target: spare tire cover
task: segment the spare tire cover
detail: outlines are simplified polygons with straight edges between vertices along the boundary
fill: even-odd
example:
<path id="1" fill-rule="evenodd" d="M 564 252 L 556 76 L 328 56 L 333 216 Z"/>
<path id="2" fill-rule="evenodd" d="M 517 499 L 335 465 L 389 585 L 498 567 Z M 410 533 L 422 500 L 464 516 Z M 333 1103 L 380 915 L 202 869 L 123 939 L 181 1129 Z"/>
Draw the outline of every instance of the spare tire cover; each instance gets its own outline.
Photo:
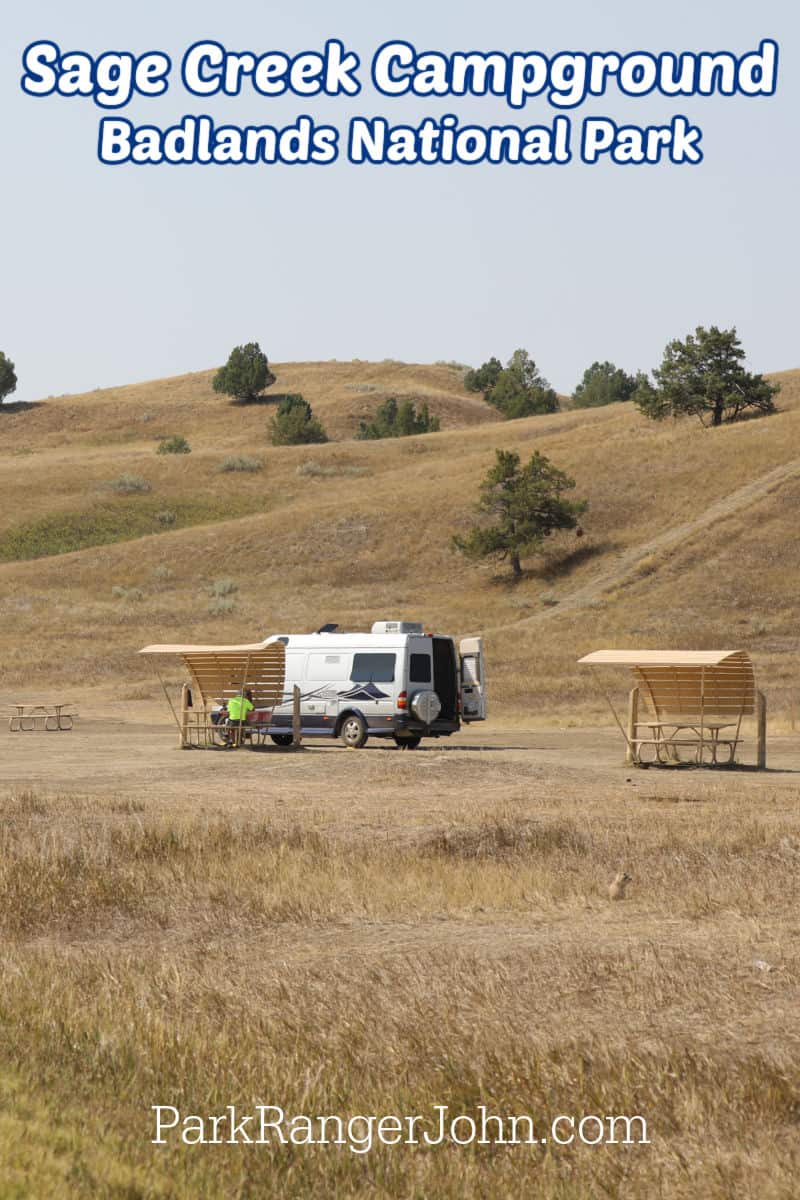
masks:
<path id="1" fill-rule="evenodd" d="M 434 691 L 427 690 L 418 692 L 414 695 L 411 701 L 411 711 L 417 718 L 426 724 L 430 724 L 436 720 L 441 711 L 441 703 L 438 696 Z"/>

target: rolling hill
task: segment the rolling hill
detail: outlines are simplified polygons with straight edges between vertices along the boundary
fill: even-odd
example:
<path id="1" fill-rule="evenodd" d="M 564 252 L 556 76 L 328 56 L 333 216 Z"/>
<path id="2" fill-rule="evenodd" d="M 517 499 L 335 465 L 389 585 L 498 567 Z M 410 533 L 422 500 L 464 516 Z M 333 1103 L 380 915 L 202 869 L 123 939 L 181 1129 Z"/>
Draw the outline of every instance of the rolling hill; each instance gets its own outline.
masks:
<path id="1" fill-rule="evenodd" d="M 135 653 L 146 641 L 240 641 L 276 632 L 314 629 L 329 619 L 357 629 L 380 617 L 406 617 L 447 632 L 486 634 L 493 715 L 540 724 L 594 720 L 603 710 L 590 681 L 574 665 L 581 653 L 605 645 L 745 648 L 753 654 L 774 714 L 793 724 L 800 670 L 795 654 L 794 611 L 800 564 L 793 522 L 800 493 L 800 370 L 772 376 L 782 384 L 777 415 L 711 430 L 692 423 L 653 425 L 626 404 L 503 422 L 480 399 L 463 391 L 460 373 L 453 368 L 393 363 L 280 364 L 266 404 L 238 407 L 211 391 L 212 371 L 0 409 L 0 647 L 4 666 L 0 700 L 49 695 L 54 688 L 85 699 L 156 695 L 148 667 Z M 584 540 L 557 539 L 544 561 L 528 560 L 524 579 L 513 585 L 505 569 L 469 564 L 450 550 L 450 537 L 468 523 L 478 485 L 498 446 L 527 455 L 538 448 L 574 477 L 590 504 Z M 443 423 L 440 434 L 370 443 L 352 440 L 356 428 L 388 394 L 426 402 Z M 335 440 L 324 446 L 272 448 L 265 433 L 275 393 L 302 392 Z M 190 456 L 156 456 L 157 441 L 181 433 L 192 443 Z M 222 472 L 225 457 L 245 455 L 263 460 L 258 472 Z M 125 495 L 114 483 L 122 476 L 141 477 L 150 489 Z"/>

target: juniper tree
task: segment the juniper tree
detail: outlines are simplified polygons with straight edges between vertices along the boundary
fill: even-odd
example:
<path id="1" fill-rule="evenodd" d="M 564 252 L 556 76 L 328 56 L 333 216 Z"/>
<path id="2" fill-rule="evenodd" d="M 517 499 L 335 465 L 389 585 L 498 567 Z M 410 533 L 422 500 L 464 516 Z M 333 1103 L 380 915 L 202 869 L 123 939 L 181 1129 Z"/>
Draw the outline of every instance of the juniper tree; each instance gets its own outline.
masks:
<path id="1" fill-rule="evenodd" d="M 0 351 L 0 405 L 6 397 L 15 391 L 17 384 L 17 378 L 14 364 L 4 353 Z"/>
<path id="2" fill-rule="evenodd" d="M 440 423 L 437 417 L 431 416 L 427 403 L 423 403 L 418 412 L 412 400 L 404 400 L 398 405 L 396 398 L 390 397 L 380 405 L 372 422 L 361 421 L 356 436 L 358 440 L 373 440 L 387 438 L 410 436 L 440 431 Z"/>
<path id="3" fill-rule="evenodd" d="M 464 377 L 464 386 L 466 390 L 486 394 L 493 388 L 499 375 L 503 369 L 502 364 L 496 357 L 492 357 L 476 369 L 468 370 Z"/>
<path id="4" fill-rule="evenodd" d="M 212 383 L 213 389 L 217 392 L 229 395 L 242 404 L 256 401 L 266 388 L 272 385 L 276 378 L 269 369 L 267 356 L 262 352 L 258 343 L 250 343 L 233 348 L 227 362 L 216 374 Z"/>
<path id="5" fill-rule="evenodd" d="M 637 378 L 628 374 L 610 362 L 595 362 L 584 372 L 582 380 L 576 387 L 572 397 L 575 408 L 597 407 L 613 403 L 629 401 L 633 396 L 637 387 Z"/>
<path id="6" fill-rule="evenodd" d="M 283 396 L 270 425 L 271 441 L 275 446 L 320 443 L 328 442 L 328 438 L 321 424 L 313 415 L 312 408 L 300 394 Z"/>
<path id="7" fill-rule="evenodd" d="M 558 411 L 558 400 L 555 392 L 539 371 L 535 363 L 524 349 L 518 349 L 510 358 L 507 365 L 498 375 L 493 387 L 485 394 L 485 399 L 500 411 L 507 420 Z"/>

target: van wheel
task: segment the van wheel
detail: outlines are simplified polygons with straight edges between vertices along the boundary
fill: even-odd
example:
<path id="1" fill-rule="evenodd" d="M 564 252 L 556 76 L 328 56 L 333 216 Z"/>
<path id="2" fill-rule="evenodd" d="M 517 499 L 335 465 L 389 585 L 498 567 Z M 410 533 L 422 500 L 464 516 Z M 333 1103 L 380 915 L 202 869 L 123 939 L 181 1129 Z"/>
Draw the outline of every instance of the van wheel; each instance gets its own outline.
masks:
<path id="1" fill-rule="evenodd" d="M 292 745 L 294 739 L 292 734 L 271 734 L 270 737 L 274 744 L 280 747 L 287 747 Z"/>
<path id="2" fill-rule="evenodd" d="M 356 714 L 350 714 L 344 720 L 340 728 L 340 737 L 345 746 L 351 748 L 361 748 L 367 740 L 368 732 L 366 724 L 362 717 Z"/>
<path id="3" fill-rule="evenodd" d="M 394 739 L 398 747 L 402 749 L 417 749 L 421 741 L 421 736 L 414 735 L 406 736 L 402 736 L 395 734 Z"/>

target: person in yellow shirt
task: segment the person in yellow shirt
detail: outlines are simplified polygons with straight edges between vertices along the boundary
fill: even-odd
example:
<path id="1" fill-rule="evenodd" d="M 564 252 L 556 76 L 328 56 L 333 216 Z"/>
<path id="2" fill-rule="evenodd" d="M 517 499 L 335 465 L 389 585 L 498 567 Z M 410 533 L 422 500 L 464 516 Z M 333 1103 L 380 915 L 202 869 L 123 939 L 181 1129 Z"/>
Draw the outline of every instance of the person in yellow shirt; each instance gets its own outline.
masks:
<path id="1" fill-rule="evenodd" d="M 241 742 L 241 731 L 247 720 L 248 715 L 254 708 L 251 689 L 245 689 L 237 695 L 230 698 L 227 705 L 228 712 L 227 729 L 227 748 L 233 748 Z"/>

